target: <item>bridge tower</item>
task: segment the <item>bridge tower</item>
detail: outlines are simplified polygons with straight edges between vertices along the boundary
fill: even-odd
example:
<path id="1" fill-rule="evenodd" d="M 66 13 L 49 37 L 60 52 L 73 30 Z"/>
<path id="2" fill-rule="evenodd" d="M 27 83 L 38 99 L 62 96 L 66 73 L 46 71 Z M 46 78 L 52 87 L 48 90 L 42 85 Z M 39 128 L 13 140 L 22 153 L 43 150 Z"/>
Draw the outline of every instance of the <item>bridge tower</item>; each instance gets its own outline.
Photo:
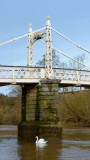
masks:
<path id="1" fill-rule="evenodd" d="M 51 33 L 51 28 L 50 17 L 47 17 L 46 28 L 46 38 L 45 36 L 46 40 L 45 41 L 46 47 L 45 62 L 45 66 L 46 78 L 47 78 L 51 79 L 52 77 L 52 48 Z M 31 24 L 29 25 L 28 36 L 28 45 L 27 49 L 28 47 L 27 60 L 27 66 L 32 67 L 33 67 L 33 34 Z"/>
<path id="2" fill-rule="evenodd" d="M 46 24 L 45 42 L 46 46 L 45 65 L 45 79 L 41 79 L 40 83 L 24 84 L 22 87 L 22 111 L 21 122 L 18 127 L 18 134 L 21 139 L 26 140 L 31 142 L 35 142 L 35 137 L 37 136 L 45 138 L 48 142 L 49 143 L 55 142 L 56 143 L 61 143 L 61 139 L 62 129 L 60 122 L 60 120 L 58 110 L 58 91 L 60 80 L 53 80 L 52 75 L 52 49 L 51 32 L 51 28 L 50 19 L 48 16 Z M 30 24 L 28 35 L 28 55 L 27 64 L 29 67 L 33 67 L 33 37 L 31 25 Z M 29 70 L 31 74 L 31 69 L 29 69 Z"/>
<path id="3" fill-rule="evenodd" d="M 27 49 L 28 47 L 27 60 L 27 66 L 29 67 L 33 67 L 33 43 L 32 39 L 33 41 L 33 36 L 31 24 L 29 25 L 28 36 L 28 44 Z"/>
<path id="4" fill-rule="evenodd" d="M 50 17 L 47 17 L 46 28 L 46 42 L 45 40 L 46 44 L 46 48 L 45 61 L 45 66 L 46 74 L 46 78 L 52 79 L 52 47 L 51 34 L 51 28 Z"/>

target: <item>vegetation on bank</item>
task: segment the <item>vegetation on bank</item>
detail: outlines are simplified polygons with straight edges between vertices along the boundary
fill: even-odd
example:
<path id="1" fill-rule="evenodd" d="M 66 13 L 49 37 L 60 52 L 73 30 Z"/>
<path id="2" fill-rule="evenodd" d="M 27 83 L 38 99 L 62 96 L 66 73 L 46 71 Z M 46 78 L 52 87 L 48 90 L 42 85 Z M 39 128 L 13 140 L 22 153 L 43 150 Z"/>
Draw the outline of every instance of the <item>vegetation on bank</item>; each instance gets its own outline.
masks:
<path id="1" fill-rule="evenodd" d="M 14 97 L 10 97 L 0 94 L 0 125 L 3 124 L 18 124 L 20 122 L 21 110 L 21 100 L 20 96 Z"/>
<path id="2" fill-rule="evenodd" d="M 65 125 L 84 126 L 82 127 L 86 126 L 90 127 L 90 90 L 83 90 L 85 91 L 72 92 L 70 93 L 60 94 L 59 99 L 59 110 L 60 114 L 61 122 L 62 123 Z"/>
<path id="3" fill-rule="evenodd" d="M 90 90 L 86 90 L 82 91 L 78 91 L 62 93 L 59 94 L 59 112 L 62 125 L 71 126 L 71 125 L 76 126 L 81 126 L 86 127 L 86 126 L 90 127 Z M 13 88 L 14 97 L 10 97 L 0 94 L 0 124 L 18 124 L 20 123 L 21 115 L 21 94 L 15 94 L 17 93 Z"/>
<path id="4" fill-rule="evenodd" d="M 84 126 L 90 126 L 90 90 L 83 91 L 79 92 L 75 92 L 75 89 L 73 93 L 60 93 L 59 98 L 59 110 L 61 122 L 63 124 L 70 124 L 70 125 L 74 123 L 75 125 L 78 124 Z M 11 85 L 10 87 L 10 91 L 8 95 L 9 96 L 7 96 L 0 94 L 0 124 L 17 124 L 20 122 L 21 116 L 21 87 L 16 85 Z M 82 65 L 73 61 L 72 60 L 67 63 L 64 63 L 66 62 L 61 63 L 61 57 L 59 57 L 54 49 L 52 51 L 52 64 L 53 68 L 60 68 L 58 67 L 66 68 L 64 67 L 68 68 L 79 69 L 79 70 L 84 69 Z M 44 67 L 45 65 L 45 55 L 43 55 L 42 59 L 35 64 L 40 67 Z M 82 55 L 78 55 L 77 57 L 73 57 L 77 60 L 83 63 L 84 63 L 85 59 L 85 55 L 84 54 Z M 65 89 L 64 87 L 64 91 L 67 91 L 67 86 Z M 73 87 L 70 88 L 73 90 Z"/>

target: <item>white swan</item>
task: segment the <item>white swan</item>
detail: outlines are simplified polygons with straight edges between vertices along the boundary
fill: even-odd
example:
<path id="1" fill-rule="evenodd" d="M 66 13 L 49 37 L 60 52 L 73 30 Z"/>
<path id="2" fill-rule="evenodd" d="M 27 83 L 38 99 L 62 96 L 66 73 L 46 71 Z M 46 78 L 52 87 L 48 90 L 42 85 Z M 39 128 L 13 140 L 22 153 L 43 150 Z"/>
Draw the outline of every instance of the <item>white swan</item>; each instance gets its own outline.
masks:
<path id="1" fill-rule="evenodd" d="M 46 144 L 48 142 L 43 139 L 39 139 L 37 135 L 35 138 L 36 138 L 36 144 Z"/>

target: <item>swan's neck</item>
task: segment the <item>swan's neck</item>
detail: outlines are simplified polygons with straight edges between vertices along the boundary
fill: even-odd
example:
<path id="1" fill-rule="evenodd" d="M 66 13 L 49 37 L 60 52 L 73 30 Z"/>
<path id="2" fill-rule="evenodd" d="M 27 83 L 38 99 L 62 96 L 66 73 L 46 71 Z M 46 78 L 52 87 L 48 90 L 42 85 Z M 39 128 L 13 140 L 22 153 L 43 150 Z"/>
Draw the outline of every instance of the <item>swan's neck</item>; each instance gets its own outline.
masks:
<path id="1" fill-rule="evenodd" d="M 35 138 L 37 138 L 36 143 L 38 142 L 38 137 Z"/>

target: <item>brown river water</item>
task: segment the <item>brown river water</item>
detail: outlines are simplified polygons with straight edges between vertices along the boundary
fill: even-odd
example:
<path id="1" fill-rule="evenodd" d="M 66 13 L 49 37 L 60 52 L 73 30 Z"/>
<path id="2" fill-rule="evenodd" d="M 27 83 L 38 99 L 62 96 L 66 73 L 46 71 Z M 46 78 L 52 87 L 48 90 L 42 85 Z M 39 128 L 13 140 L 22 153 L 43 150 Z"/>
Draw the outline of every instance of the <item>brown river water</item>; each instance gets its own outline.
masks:
<path id="1" fill-rule="evenodd" d="M 62 144 L 49 144 L 42 146 L 43 145 L 37 146 L 34 143 L 18 141 L 17 130 L 17 126 L 7 125 L 7 126 L 2 125 L 1 127 L 0 125 L 0 160 L 90 160 L 90 128 L 84 128 L 80 129 L 76 128 L 70 128 L 68 129 L 64 128 L 63 131 L 63 135 Z"/>

